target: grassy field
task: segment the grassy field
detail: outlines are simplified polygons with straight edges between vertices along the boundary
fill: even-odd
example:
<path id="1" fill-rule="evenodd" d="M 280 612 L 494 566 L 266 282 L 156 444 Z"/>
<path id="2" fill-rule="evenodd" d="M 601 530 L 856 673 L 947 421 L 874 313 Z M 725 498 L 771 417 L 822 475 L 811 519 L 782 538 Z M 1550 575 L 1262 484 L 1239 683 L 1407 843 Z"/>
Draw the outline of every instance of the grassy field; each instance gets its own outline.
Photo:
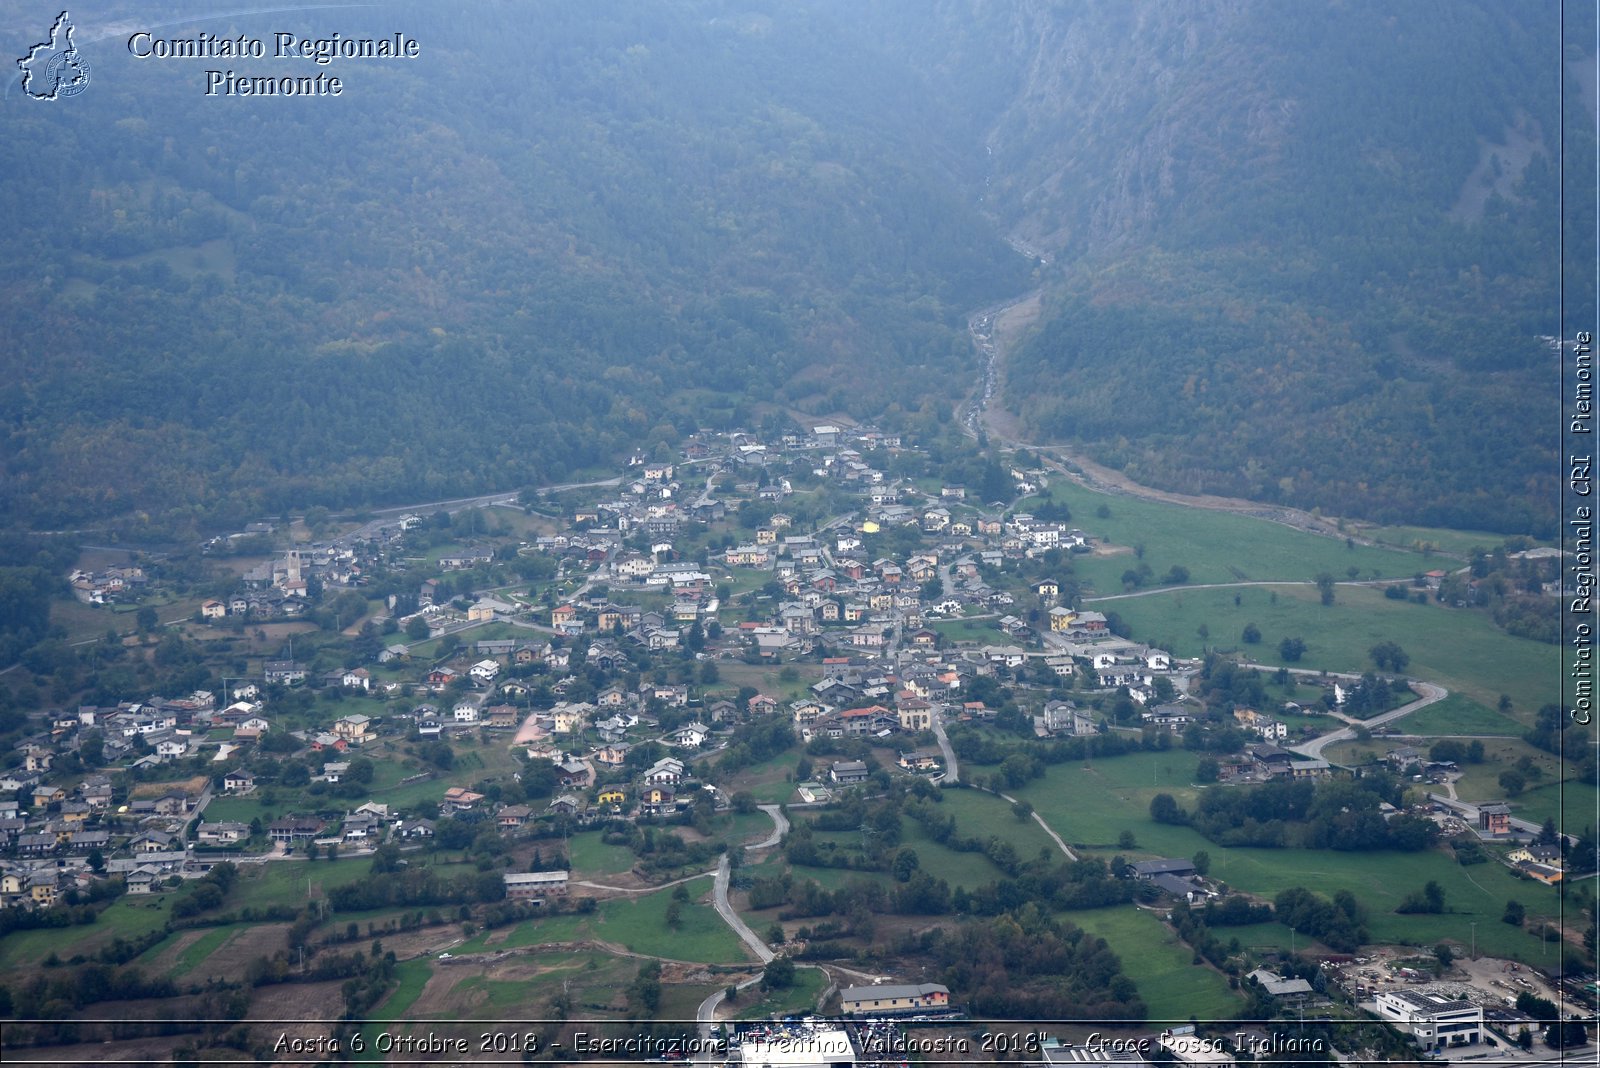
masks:
<path id="1" fill-rule="evenodd" d="M 1558 825 L 1564 825 L 1558 810 L 1564 805 L 1565 813 L 1564 826 L 1568 833 L 1577 833 L 1586 825 L 1592 827 L 1600 808 L 1600 792 L 1592 782 L 1570 779 L 1563 783 L 1549 782 L 1510 800 L 1515 817 L 1540 823 L 1548 818 L 1555 819 Z"/>
<path id="2" fill-rule="evenodd" d="M 1339 539 L 1310 534 L 1264 520 L 1158 502 L 1099 494 L 1059 479 L 1050 489 L 1055 500 L 1070 507 L 1074 523 L 1096 538 L 1116 546 L 1146 545 L 1142 562 L 1135 555 L 1073 558 L 1078 575 L 1092 580 L 1101 593 L 1120 591 L 1122 572 L 1143 562 L 1159 577 L 1175 564 L 1188 568 L 1193 583 L 1275 579 L 1310 580 L 1323 571 L 1344 579 L 1347 567 L 1358 567 L 1361 577 L 1406 578 L 1435 566 L 1419 553 L 1361 546 L 1349 548 Z M 1027 512 L 1031 499 L 1019 502 L 1017 510 Z M 1104 505 L 1111 513 L 1104 519 L 1095 513 Z"/>
<path id="3" fill-rule="evenodd" d="M 453 950 L 457 955 L 548 943 L 580 941 L 591 936 L 589 917 L 576 914 L 565 914 L 525 921 L 509 929 L 502 928 L 481 932 Z"/>
<path id="4" fill-rule="evenodd" d="M 1011 844 L 1022 858 L 1032 858 L 1043 848 L 1059 856 L 1059 850 L 1033 819 L 1018 821 L 1013 814 L 1011 803 L 981 790 L 943 790 L 942 810 L 955 816 L 959 835 L 984 837 L 997 836 Z"/>
<path id="5" fill-rule="evenodd" d="M 1491 550 L 1507 541 L 1505 535 L 1482 532 L 1408 526 L 1368 526 L 1361 524 L 1354 529 L 1357 536 L 1385 545 L 1421 551 L 1423 545 L 1431 545 L 1444 552 L 1466 556 L 1476 549 Z M 1453 566 L 1449 559 L 1441 560 L 1436 558 L 1424 570 L 1447 569 Z"/>
<path id="6" fill-rule="evenodd" d="M 960 852 L 947 848 L 930 838 L 920 824 L 906 818 L 904 822 L 903 846 L 915 850 L 921 868 L 937 878 L 946 880 L 952 888 L 965 887 L 970 890 L 1006 878 L 1005 874 L 981 852 Z M 978 834 L 977 829 L 964 826 L 958 816 L 957 833 L 964 836 Z M 1037 853 L 1037 847 L 1032 853 L 1022 854 L 1025 859 Z"/>
<path id="7" fill-rule="evenodd" d="M 1298 934 L 1285 925 L 1275 922 L 1262 923 L 1213 929 L 1213 933 L 1225 944 L 1236 938 L 1241 948 L 1248 951 L 1267 952 L 1278 950 L 1287 950 L 1297 952 L 1306 950 L 1310 941 L 1304 934 Z"/>
<path id="8" fill-rule="evenodd" d="M 749 686 L 766 695 L 782 701 L 791 701 L 806 696 L 809 687 L 822 679 L 821 666 L 813 664 L 745 664 L 737 661 L 718 663 L 719 678 L 718 689 L 731 699 L 740 687 Z M 792 668 L 794 678 L 781 678 L 782 673 Z"/>
<path id="9" fill-rule="evenodd" d="M 928 628 L 942 635 L 950 642 L 976 642 L 988 644 L 1004 644 L 1007 640 L 996 626 L 996 617 L 989 618 L 944 620 L 931 623 Z"/>
<path id="10" fill-rule="evenodd" d="M 1153 913 L 1127 905 L 1065 914 L 1062 918 L 1106 940 L 1122 961 L 1122 970 L 1136 985 L 1147 1006 L 1151 1022 L 1230 1019 L 1244 1007 L 1243 999 L 1229 989 L 1226 977 L 1210 968 L 1192 965 L 1193 951 Z"/>
<path id="11" fill-rule="evenodd" d="M 332 888 L 364 880 L 369 874 L 372 860 L 364 857 L 333 861 L 300 862 L 290 861 L 241 866 L 237 881 L 223 908 L 285 906 L 300 907 L 310 900 L 321 898 Z"/>
<path id="12" fill-rule="evenodd" d="M 272 804 L 262 804 L 267 791 L 259 791 L 246 795 L 219 795 L 207 805 L 205 816 L 207 822 L 237 821 L 247 823 L 258 817 L 265 824 L 287 813 L 298 813 L 347 810 L 361 801 L 334 797 L 328 794 L 317 795 L 303 789 L 295 790 L 276 787 L 270 791 Z M 373 752 L 374 774 L 367 795 L 372 800 L 398 808 L 412 807 L 420 803 L 438 803 L 449 785 L 456 782 L 448 772 L 440 772 L 403 760 L 401 754 Z M 469 748 L 462 756 L 472 756 L 482 763 L 484 753 L 494 760 L 499 755 L 490 747 Z M 425 770 L 433 776 L 410 783 L 403 781 Z M 486 777 L 480 773 L 473 773 L 473 781 Z M 456 772 L 458 778 L 467 772 Z"/>
<path id="13" fill-rule="evenodd" d="M 1305 886 L 1329 896 L 1341 889 L 1350 890 L 1370 910 L 1369 926 L 1374 940 L 1431 945 L 1447 937 L 1466 942 L 1476 921 L 1479 949 L 1537 964 L 1541 945 L 1527 933 L 1499 922 L 1507 900 L 1515 898 L 1536 914 L 1555 913 L 1555 890 L 1517 878 L 1498 863 L 1461 867 L 1443 849 L 1417 854 L 1390 852 L 1360 853 L 1288 849 L 1223 848 L 1187 827 L 1158 824 L 1148 818 L 1149 799 L 1163 788 L 1187 806 L 1196 791 L 1177 786 L 1174 769 L 1165 768 L 1165 757 L 1186 761 L 1190 754 L 1134 754 L 1097 762 L 1090 770 L 1076 764 L 1051 768 L 1045 777 L 1014 793 L 1030 802 L 1067 841 L 1086 845 L 1101 855 L 1190 857 L 1202 849 L 1211 855 L 1210 877 L 1238 890 L 1268 899 L 1292 886 Z M 1431 879 L 1445 888 L 1448 913 L 1433 916 L 1399 915 L 1392 911 L 1409 892 L 1418 890 Z M 1137 848 L 1120 850 L 1113 844 L 1124 829 L 1135 834 Z"/>
<path id="14" fill-rule="evenodd" d="M 574 877 L 593 879 L 597 876 L 615 875 L 631 870 L 637 858 L 626 846 L 604 844 L 601 831 L 588 831 L 572 835 L 568 841 L 568 851 Z"/>
<path id="15" fill-rule="evenodd" d="M 790 777 L 804 751 L 797 745 L 762 762 L 745 767 L 729 778 L 723 787 L 729 795 L 746 790 L 763 803 L 780 803 L 793 800 L 796 795 Z M 813 762 L 826 771 L 826 764 L 820 760 Z"/>
<path id="16" fill-rule="evenodd" d="M 671 901 L 671 891 L 665 890 L 632 898 L 605 902 L 599 909 L 599 921 L 592 926 L 597 937 L 621 944 L 630 951 L 676 959 L 714 963 L 739 963 L 748 959 L 743 945 L 710 905 L 698 903 L 711 891 L 709 877 L 688 884 L 692 895 L 690 903 L 682 907 L 677 928 L 668 927 L 666 913 Z"/>
<path id="17" fill-rule="evenodd" d="M 593 914 L 570 914 L 528 921 L 511 928 L 482 933 L 462 945 L 455 953 L 469 953 L 554 942 L 593 940 L 619 944 L 632 952 L 680 960 L 710 963 L 743 963 L 748 959 L 742 944 L 709 904 L 699 903 L 710 896 L 709 876 L 688 883 L 692 901 L 681 906 L 678 926 L 670 928 L 665 915 L 672 901 L 671 890 L 602 902 Z"/>
<path id="18" fill-rule="evenodd" d="M 888 874 L 879 872 L 859 871 L 844 869 L 797 866 L 793 870 L 796 880 L 810 878 L 829 891 L 840 889 L 853 882 L 877 882 L 888 888 L 896 885 Z M 764 929 L 746 918 L 757 932 Z M 951 874 L 942 871 L 941 877 L 949 879 Z M 919 847 L 919 859 L 922 854 Z"/>
<path id="19" fill-rule="evenodd" d="M 1528 777 L 1529 787 L 1555 783 L 1560 778 L 1561 764 L 1557 757 L 1536 748 L 1518 738 L 1484 739 L 1485 763 L 1465 766 L 1455 785 L 1459 796 L 1463 799 L 1473 801 L 1507 800 L 1504 789 L 1499 785 L 1498 778 L 1502 771 L 1526 758 L 1543 773 L 1541 778 Z M 1513 799 L 1520 808 L 1524 798 Z"/>
<path id="20" fill-rule="evenodd" d="M 734 812 L 723 813 L 712 821 L 712 833 L 714 837 L 724 838 L 733 845 L 754 844 L 764 840 L 771 835 L 774 826 L 772 818 L 764 812 L 758 811 L 746 814 Z"/>
<path id="21" fill-rule="evenodd" d="M 978 791 L 946 791 L 946 804 L 957 817 L 957 835 L 985 837 L 995 834 L 1014 845 L 1022 859 L 1030 859 L 1046 848 L 1058 854 L 1053 844 L 1033 820 L 1021 824 L 1010 815 L 1010 804 Z M 1007 877 L 983 853 L 953 850 L 933 840 L 918 821 L 903 817 L 901 847 L 915 850 L 920 868 L 954 888 L 975 889 Z M 810 878 L 831 891 L 855 881 L 876 881 L 890 887 L 897 885 L 887 873 L 827 867 L 798 866 L 793 869 L 797 878 Z M 852 851 L 860 848 L 861 837 L 858 832 L 814 832 L 817 843 L 832 841 Z M 953 799 L 971 793 L 971 798 Z"/>
<path id="22" fill-rule="evenodd" d="M 735 1019 L 754 1020 L 787 1015 L 800 1015 L 814 1010 L 818 998 L 828 983 L 826 974 L 820 968 L 800 966 L 796 968 L 794 984 L 790 988 L 762 993 L 757 985 L 737 995 Z"/>
<path id="23" fill-rule="evenodd" d="M 64 962 L 77 954 L 90 955 L 120 936 L 132 939 L 163 927 L 167 920 L 167 904 L 174 896 L 165 894 L 142 898 L 123 898 L 105 909 L 94 924 L 64 928 L 49 928 L 12 932 L 0 941 L 0 967 L 10 970 L 35 967 L 53 953 Z"/>
<path id="24" fill-rule="evenodd" d="M 390 1021 L 402 1019 L 421 994 L 432 975 L 431 966 L 426 960 L 413 960 L 400 963 L 395 969 L 399 984 L 368 1014 L 372 1021 Z M 354 1058 L 360 1063 L 381 1063 L 387 1058 L 375 1050 L 377 1036 L 383 1029 L 379 1023 L 373 1023 L 362 1028 L 365 1051 Z"/>
<path id="25" fill-rule="evenodd" d="M 1449 697 L 1404 718 L 1398 725 L 1407 735 L 1471 736 L 1476 735 L 1520 735 L 1526 727 L 1508 716 L 1453 692 Z"/>
<path id="26" fill-rule="evenodd" d="M 1272 665 L 1283 663 L 1276 648 L 1283 637 L 1301 637 L 1308 649 L 1296 667 L 1348 672 L 1372 670 L 1368 650 L 1382 640 L 1398 641 L 1410 656 L 1408 675 L 1438 683 L 1482 706 L 1495 707 L 1501 694 L 1512 697 L 1519 721 L 1543 704 L 1560 699 L 1558 648 L 1503 633 L 1482 613 L 1388 600 L 1380 590 L 1362 587 L 1337 587 L 1335 605 L 1321 606 L 1316 589 L 1308 587 L 1187 590 L 1095 603 L 1096 610 L 1117 612 L 1132 628 L 1135 639 L 1159 644 L 1178 655 L 1199 656 L 1203 644 L 1198 632 L 1204 624 L 1210 633 L 1204 645 L 1240 647 L 1239 636 L 1247 623 L 1255 622 L 1264 636 L 1261 644 L 1245 647 L 1251 660 Z"/>

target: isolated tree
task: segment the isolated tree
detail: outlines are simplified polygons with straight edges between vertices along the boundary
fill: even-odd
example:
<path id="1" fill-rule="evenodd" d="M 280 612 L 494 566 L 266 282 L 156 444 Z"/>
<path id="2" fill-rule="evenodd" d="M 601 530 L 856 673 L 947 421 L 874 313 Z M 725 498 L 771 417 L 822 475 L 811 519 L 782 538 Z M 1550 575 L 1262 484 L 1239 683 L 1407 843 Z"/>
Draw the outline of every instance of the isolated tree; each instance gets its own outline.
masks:
<path id="1" fill-rule="evenodd" d="M 1369 655 L 1378 668 L 1399 673 L 1404 671 L 1409 662 L 1409 656 L 1396 642 L 1386 640 L 1375 645 L 1369 650 Z"/>
<path id="2" fill-rule="evenodd" d="M 1300 660 L 1306 650 L 1306 643 L 1298 637 L 1285 638 L 1280 642 L 1278 650 L 1281 658 L 1290 662 L 1296 662 Z"/>
<path id="3" fill-rule="evenodd" d="M 1159 823 L 1172 824 L 1180 824 L 1186 821 L 1186 814 L 1172 795 L 1163 792 L 1155 795 L 1150 804 L 1149 811 L 1151 819 Z M 1121 847 L 1130 849 L 1131 845 Z"/>
<path id="4" fill-rule="evenodd" d="M 891 873 L 898 882 L 909 882 L 911 877 L 920 865 L 920 860 L 914 849 L 904 847 L 897 852 L 891 867 Z"/>
<path id="5" fill-rule="evenodd" d="M 793 985 L 795 981 L 795 966 L 792 960 L 786 956 L 779 956 L 769 963 L 764 970 L 761 985 L 765 989 L 785 989 Z"/>
<path id="6" fill-rule="evenodd" d="M 1519 927 L 1523 925 L 1526 913 L 1525 906 L 1520 902 L 1513 899 L 1507 901 L 1502 919 L 1505 923 Z"/>
<path id="7" fill-rule="evenodd" d="M 1498 777 L 1498 782 L 1502 790 L 1510 797 L 1517 797 L 1526 790 L 1527 781 L 1526 776 L 1521 772 L 1513 768 L 1502 771 Z"/>
<path id="8" fill-rule="evenodd" d="M 1262 634 L 1259 628 L 1253 621 L 1245 625 L 1241 635 L 1242 641 L 1247 644 L 1256 644 L 1260 642 L 1262 638 Z"/>
<path id="9" fill-rule="evenodd" d="M 1316 577 L 1315 582 L 1320 594 L 1321 602 L 1324 606 L 1332 605 L 1335 600 L 1335 578 L 1330 574 L 1324 571 Z"/>

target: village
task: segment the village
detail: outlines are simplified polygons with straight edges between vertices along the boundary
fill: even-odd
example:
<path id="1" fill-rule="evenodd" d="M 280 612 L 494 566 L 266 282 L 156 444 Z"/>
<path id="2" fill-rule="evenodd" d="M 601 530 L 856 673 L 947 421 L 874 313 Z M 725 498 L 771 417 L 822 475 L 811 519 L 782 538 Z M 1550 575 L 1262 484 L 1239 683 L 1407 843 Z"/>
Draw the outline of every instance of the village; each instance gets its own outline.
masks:
<path id="1" fill-rule="evenodd" d="M 932 477 L 917 449 L 871 428 L 821 425 L 764 440 L 751 433 L 696 433 L 670 462 L 635 457 L 620 477 L 593 486 L 464 509 L 396 513 L 313 538 L 301 527 L 259 523 L 205 547 L 278 544 L 237 567 L 234 590 L 199 600 L 192 615 L 127 639 L 131 647 L 179 632 L 193 648 L 253 633 L 255 654 L 220 656 L 200 690 L 39 712 L 0 773 L 0 906 L 40 911 L 110 893 L 153 895 L 204 877 L 218 865 L 344 857 L 496 835 L 509 844 L 550 843 L 548 868 L 503 873 L 503 900 L 536 907 L 574 892 L 558 839 L 616 821 L 683 826 L 756 806 L 732 781 L 739 767 L 793 746 L 807 768 L 781 803 L 808 806 L 880 791 L 897 777 L 1000 791 L 1019 783 L 962 762 L 948 728 L 973 728 L 1042 747 L 1070 741 L 1091 752 L 1194 750 L 1214 783 L 1322 782 L 1361 775 L 1361 768 L 1324 759 L 1315 740 L 1345 729 L 1368 737 L 1428 697 L 1402 677 L 1301 672 L 1296 699 L 1222 704 L 1199 691 L 1203 663 L 1129 637 L 1111 613 L 1089 609 L 1071 568 L 1074 558 L 1142 553 L 1089 536 L 1050 496 L 1048 471 L 1016 465 L 978 490 Z M 1503 803 L 1467 804 L 1454 797 L 1460 762 L 1394 743 L 1376 764 L 1414 784 L 1410 814 L 1435 824 L 1441 836 L 1474 835 L 1523 876 L 1551 886 L 1562 881 L 1563 848 Z M 1197 908 L 1218 897 L 1216 882 L 1187 859 L 1155 857 L 1116 874 L 1147 883 L 1156 900 Z M 89 605 L 128 603 L 161 581 L 138 565 L 68 575 L 74 597 Z M 1378 1014 L 1405 1023 L 1428 1007 L 1378 1000 Z M 1126 585 L 1187 581 L 1176 566 L 1164 580 L 1131 572 Z"/>

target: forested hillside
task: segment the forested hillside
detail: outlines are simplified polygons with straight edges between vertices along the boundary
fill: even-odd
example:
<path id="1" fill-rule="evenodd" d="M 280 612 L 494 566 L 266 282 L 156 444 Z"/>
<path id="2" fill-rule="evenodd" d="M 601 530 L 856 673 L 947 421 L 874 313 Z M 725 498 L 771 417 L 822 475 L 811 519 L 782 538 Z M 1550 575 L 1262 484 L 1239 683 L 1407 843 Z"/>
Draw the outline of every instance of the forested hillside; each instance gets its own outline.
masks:
<path id="1" fill-rule="evenodd" d="M 172 534 L 316 503 L 345 506 L 455 496 L 557 480 L 638 447 L 668 446 L 691 425 L 753 423 L 765 405 L 868 417 L 950 409 L 973 382 L 965 313 L 1043 283 L 1045 318 L 1009 364 L 1002 397 L 1035 439 L 1073 442 L 1142 481 L 1407 521 L 1547 532 L 1554 434 L 1557 358 L 1549 345 L 1558 280 L 1560 12 L 1555 0 L 1098 2 L 899 0 L 878 4 L 641 0 L 600 4 L 416 4 L 216 17 L 191 5 L 108 5 L 74 11 L 95 81 L 80 97 L 46 106 L 9 90 L 1 104 L 0 361 L 13 388 L 0 395 L 0 511 L 21 525 Z M 424 49 L 416 62 L 334 62 L 349 87 L 338 100 L 207 100 L 202 71 L 218 64 L 262 74 L 258 61 L 134 61 L 124 46 L 127 27 L 171 24 L 164 34 L 409 33 Z M 1566 123 L 1568 159 L 1593 157 L 1593 99 L 1574 94 Z M 1568 275 L 1593 271 L 1592 216 L 1572 202 Z M 1592 24 L 1569 28 L 1568 68 L 1591 64 Z M 1005 247 L 1006 236 L 1052 255 L 1043 273 Z"/>
<path id="2" fill-rule="evenodd" d="M 267 35 L 278 29 L 411 34 L 425 52 L 415 63 L 334 62 L 349 87 L 338 100 L 205 100 L 203 69 L 258 61 L 131 61 L 120 38 L 92 42 L 94 22 L 77 12 L 96 79 L 89 92 L 55 107 L 7 95 L 0 151 L 8 181 L 1 230 L 0 357 L 15 388 L 0 396 L 0 513 L 51 528 L 144 515 L 153 534 L 293 507 L 449 497 L 552 481 L 705 422 L 751 422 L 752 399 L 873 416 L 891 402 L 910 408 L 965 388 L 971 351 L 962 327 L 966 309 L 1024 287 L 1027 267 L 967 200 L 931 103 L 906 90 L 909 79 L 815 13 L 775 4 L 755 15 L 713 3 L 472 6 L 469 17 L 432 4 L 204 21 L 165 32 Z M 142 6 L 132 26 L 163 21 Z"/>
<path id="3" fill-rule="evenodd" d="M 1058 260 L 1042 327 L 1011 363 L 1002 400 L 1023 416 L 1032 440 L 1072 441 L 1143 482 L 1183 490 L 1234 494 L 1376 518 L 1549 533 L 1554 515 L 1554 435 L 1527 432 L 1556 419 L 1558 357 L 1541 336 L 1557 333 L 1561 15 L 1557 3 L 1117 3 L 992 5 L 956 0 L 905 14 L 923 24 L 901 39 L 887 21 L 878 32 L 947 82 L 983 85 L 969 118 L 993 156 L 984 201 L 1003 227 Z M 1580 294 L 1594 268 L 1591 181 L 1570 173 L 1568 286 Z M 1567 158 L 1593 160 L 1593 113 L 1581 86 L 1568 89 Z M 1569 69 L 1593 78 L 1593 11 L 1568 14 Z M 962 31 L 981 24 L 991 48 L 972 52 Z"/>

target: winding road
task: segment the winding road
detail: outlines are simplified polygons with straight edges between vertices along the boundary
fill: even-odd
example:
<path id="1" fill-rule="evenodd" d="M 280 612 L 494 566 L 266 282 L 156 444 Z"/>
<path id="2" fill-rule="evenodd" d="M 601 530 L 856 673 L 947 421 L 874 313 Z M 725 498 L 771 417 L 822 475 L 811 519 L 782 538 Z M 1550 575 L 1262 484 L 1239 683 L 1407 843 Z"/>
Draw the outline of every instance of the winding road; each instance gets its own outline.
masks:
<path id="1" fill-rule="evenodd" d="M 956 756 L 946 734 L 942 720 L 942 711 L 936 706 L 930 715 L 932 728 L 945 762 L 945 768 L 940 782 L 954 783 L 959 781 L 959 767 Z"/>
<path id="2" fill-rule="evenodd" d="M 716 870 L 713 891 L 713 904 L 722 919 L 756 955 L 763 966 L 777 957 L 734 910 L 728 897 L 731 874 L 731 864 L 725 852 Z M 726 998 L 726 989 L 716 991 L 701 1002 L 697 1009 L 696 1020 L 702 1038 L 709 1043 L 717 1009 Z M 789 821 L 778 804 L 757 806 L 773 820 L 774 828 L 770 836 L 748 849 L 767 849 L 777 846 L 789 829 Z M 735 990 L 743 990 L 759 982 L 762 976 L 758 975 L 735 985 Z M 720 1058 L 708 1052 L 696 1058 L 703 1063 L 709 1063 Z"/>
<path id="3" fill-rule="evenodd" d="M 1388 712 L 1364 721 L 1345 719 L 1353 725 L 1325 734 L 1292 750 L 1312 759 L 1322 759 L 1322 752 L 1329 745 L 1354 738 L 1357 727 L 1371 728 L 1392 722 L 1442 700 L 1449 695 L 1449 691 L 1442 687 L 1427 682 L 1413 681 L 1412 686 L 1422 692 L 1422 697 Z M 1319 676 L 1323 673 L 1302 669 L 1290 669 L 1296 674 Z M 1352 675 L 1334 675 L 1330 672 L 1330 677 L 1354 679 L 1360 677 Z"/>

